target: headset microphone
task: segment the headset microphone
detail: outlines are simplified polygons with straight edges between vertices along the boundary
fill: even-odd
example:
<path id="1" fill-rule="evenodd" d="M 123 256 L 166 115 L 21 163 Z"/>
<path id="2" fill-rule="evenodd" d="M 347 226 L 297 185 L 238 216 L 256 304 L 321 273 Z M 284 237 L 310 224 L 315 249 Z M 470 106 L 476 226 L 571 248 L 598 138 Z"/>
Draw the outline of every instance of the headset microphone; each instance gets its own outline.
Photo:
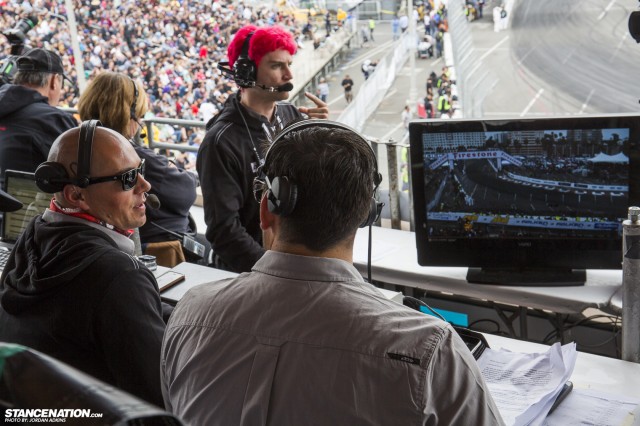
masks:
<path id="1" fill-rule="evenodd" d="M 286 84 L 278 86 L 273 87 L 269 87 L 264 85 L 260 85 L 256 84 L 256 86 L 264 90 L 271 92 L 288 92 L 294 89 L 292 88 L 294 87 L 292 83 L 286 83 Z"/>
<path id="2" fill-rule="evenodd" d="M 161 204 L 157 196 L 154 194 L 145 193 L 145 204 L 150 208 L 156 210 L 160 208 Z"/>

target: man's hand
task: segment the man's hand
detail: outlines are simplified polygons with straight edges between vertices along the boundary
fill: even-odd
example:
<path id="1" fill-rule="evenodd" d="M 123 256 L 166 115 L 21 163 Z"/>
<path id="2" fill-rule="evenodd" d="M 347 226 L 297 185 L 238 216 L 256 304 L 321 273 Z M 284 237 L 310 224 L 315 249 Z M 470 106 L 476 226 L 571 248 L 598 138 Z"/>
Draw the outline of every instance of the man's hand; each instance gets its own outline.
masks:
<path id="1" fill-rule="evenodd" d="M 329 109 L 327 104 L 319 99 L 319 98 L 308 92 L 305 92 L 305 96 L 313 102 L 317 106 L 314 108 L 300 107 L 298 108 L 300 112 L 309 116 L 309 118 L 322 119 L 329 119 Z"/>

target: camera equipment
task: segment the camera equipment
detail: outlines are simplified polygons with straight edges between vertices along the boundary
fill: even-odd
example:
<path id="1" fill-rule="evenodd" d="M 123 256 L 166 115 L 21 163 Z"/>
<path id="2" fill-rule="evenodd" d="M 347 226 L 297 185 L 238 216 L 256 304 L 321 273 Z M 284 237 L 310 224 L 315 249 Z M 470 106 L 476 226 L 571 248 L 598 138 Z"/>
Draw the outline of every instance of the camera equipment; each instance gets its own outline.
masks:
<path id="1" fill-rule="evenodd" d="M 32 15 L 22 19 L 18 23 L 15 28 L 3 32 L 3 34 L 7 39 L 11 46 L 10 56 L 6 58 L 0 64 L 0 86 L 4 84 L 11 83 L 16 72 L 16 59 L 23 53 L 23 49 L 27 38 L 27 33 L 38 24 L 38 18 Z"/>

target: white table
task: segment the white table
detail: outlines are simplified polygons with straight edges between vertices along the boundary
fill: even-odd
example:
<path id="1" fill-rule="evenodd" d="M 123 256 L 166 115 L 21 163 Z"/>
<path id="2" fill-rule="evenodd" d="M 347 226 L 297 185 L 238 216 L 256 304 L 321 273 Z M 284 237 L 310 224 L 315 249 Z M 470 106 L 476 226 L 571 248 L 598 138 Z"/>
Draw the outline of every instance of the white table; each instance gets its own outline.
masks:
<path id="1" fill-rule="evenodd" d="M 587 281 L 584 286 L 554 287 L 529 287 L 471 284 L 466 281 L 467 267 L 426 267 L 418 265 L 415 238 L 415 233 L 387 228 L 373 227 L 372 278 L 377 281 L 404 286 L 448 293 L 485 300 L 490 300 L 503 303 L 570 314 L 581 313 L 587 308 L 606 308 L 611 298 L 622 284 L 622 270 L 587 270 Z M 368 229 L 360 229 L 357 234 L 354 252 L 354 263 L 361 273 L 366 274 Z"/>
<path id="2" fill-rule="evenodd" d="M 372 280 L 412 288 L 446 293 L 464 297 L 522 307 L 520 318 L 521 328 L 524 332 L 522 336 L 526 338 L 526 308 L 550 311 L 556 314 L 581 314 L 586 308 L 608 309 L 611 298 L 620 287 L 622 282 L 622 270 L 588 270 L 585 286 L 549 287 L 532 287 L 471 284 L 466 281 L 467 267 L 426 267 L 418 265 L 415 237 L 415 233 L 411 232 L 378 227 L 373 227 L 372 266 Z M 368 228 L 358 229 L 354 250 L 354 264 L 365 277 L 367 272 L 367 252 Z"/>

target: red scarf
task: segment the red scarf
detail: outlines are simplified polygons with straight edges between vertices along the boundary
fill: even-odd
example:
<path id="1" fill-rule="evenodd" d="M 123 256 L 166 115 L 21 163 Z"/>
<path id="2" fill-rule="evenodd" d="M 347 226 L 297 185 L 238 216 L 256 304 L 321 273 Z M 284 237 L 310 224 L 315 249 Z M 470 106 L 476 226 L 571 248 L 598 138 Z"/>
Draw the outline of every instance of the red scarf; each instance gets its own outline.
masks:
<path id="1" fill-rule="evenodd" d="M 79 218 L 101 225 L 108 229 L 113 230 L 127 237 L 128 238 L 132 236 L 134 232 L 132 229 L 126 230 L 122 230 L 99 219 L 89 214 L 78 209 L 67 209 L 59 207 L 57 203 L 53 197 L 50 203 L 49 210 L 66 215 Z"/>

